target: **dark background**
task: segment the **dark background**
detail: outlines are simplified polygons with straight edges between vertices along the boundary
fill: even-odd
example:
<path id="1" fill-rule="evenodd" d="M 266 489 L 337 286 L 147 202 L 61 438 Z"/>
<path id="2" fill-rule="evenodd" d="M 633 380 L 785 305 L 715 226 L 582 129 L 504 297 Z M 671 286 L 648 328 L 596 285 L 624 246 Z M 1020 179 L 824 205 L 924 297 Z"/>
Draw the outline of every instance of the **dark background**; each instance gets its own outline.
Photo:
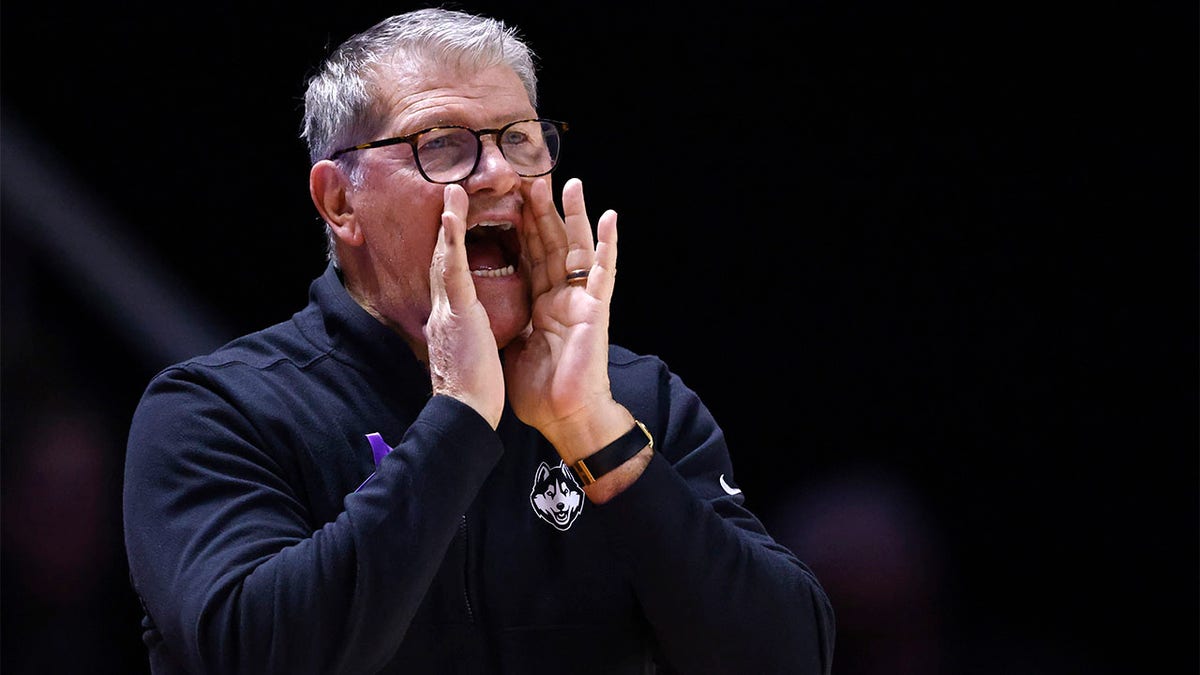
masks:
<path id="1" fill-rule="evenodd" d="M 1197 20 L 1195 3 L 817 3 L 668 5 L 458 3 L 518 24 L 542 59 L 540 112 L 572 123 L 559 176 L 583 178 L 590 211 L 619 210 L 622 272 L 613 305 L 612 340 L 663 357 L 706 400 L 725 430 L 748 503 L 825 581 L 840 619 L 835 673 L 1091 673 L 1190 671 L 1197 663 Z M 408 5 L 401 3 L 9 3 L 0 12 L 2 71 L 3 659 L 5 673 L 137 673 L 147 669 L 121 544 L 121 470 L 128 419 L 149 376 L 166 364 L 291 315 L 324 265 L 322 232 L 307 193 L 307 156 L 299 136 L 303 81 L 331 45 Z"/>

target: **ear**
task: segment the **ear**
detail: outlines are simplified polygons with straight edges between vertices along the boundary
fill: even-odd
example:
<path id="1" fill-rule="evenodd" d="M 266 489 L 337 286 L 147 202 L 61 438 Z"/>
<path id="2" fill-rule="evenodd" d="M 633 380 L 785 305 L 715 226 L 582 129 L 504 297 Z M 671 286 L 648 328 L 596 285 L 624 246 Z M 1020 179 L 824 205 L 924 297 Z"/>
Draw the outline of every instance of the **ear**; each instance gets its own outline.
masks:
<path id="1" fill-rule="evenodd" d="M 549 468 L 545 462 L 542 462 L 539 467 L 535 473 L 535 483 L 539 483 L 545 480 L 549 475 Z"/>
<path id="2" fill-rule="evenodd" d="M 361 246 L 364 240 L 364 236 L 355 216 L 354 209 L 350 199 L 351 187 L 349 176 L 334 162 L 327 159 L 315 163 L 310 171 L 310 194 L 317 209 L 323 219 L 341 242 L 349 246 Z"/>

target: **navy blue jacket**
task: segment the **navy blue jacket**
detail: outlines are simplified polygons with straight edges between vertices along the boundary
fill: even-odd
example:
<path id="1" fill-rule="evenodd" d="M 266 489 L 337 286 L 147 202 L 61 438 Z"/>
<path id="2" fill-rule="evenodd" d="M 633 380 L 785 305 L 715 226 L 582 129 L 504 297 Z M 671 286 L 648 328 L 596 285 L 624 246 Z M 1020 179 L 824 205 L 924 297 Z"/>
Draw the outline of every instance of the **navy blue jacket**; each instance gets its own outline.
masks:
<path id="1" fill-rule="evenodd" d="M 658 359 L 612 346 L 609 366 L 614 398 L 645 423 L 655 438 L 655 458 L 633 486 L 603 506 L 586 501 L 547 440 L 506 410 L 497 431 L 456 399 L 431 395 L 429 376 L 402 339 L 356 305 L 331 267 L 311 285 L 310 303 L 290 320 L 235 340 L 212 353 L 168 368 L 153 377 L 132 418 L 126 462 L 124 504 L 126 544 L 133 586 L 145 606 L 144 637 L 154 674 L 172 673 L 573 673 L 829 673 L 835 624 L 827 597 L 808 568 L 770 537 L 733 488 L 733 469 L 721 430 L 699 398 Z"/>

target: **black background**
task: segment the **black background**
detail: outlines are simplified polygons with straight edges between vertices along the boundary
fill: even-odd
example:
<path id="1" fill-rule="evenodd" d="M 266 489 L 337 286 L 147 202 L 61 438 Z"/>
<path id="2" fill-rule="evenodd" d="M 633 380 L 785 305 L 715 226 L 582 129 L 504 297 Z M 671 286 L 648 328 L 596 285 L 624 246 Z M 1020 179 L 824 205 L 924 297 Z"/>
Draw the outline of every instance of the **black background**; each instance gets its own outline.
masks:
<path id="1" fill-rule="evenodd" d="M 903 493 L 936 560 L 935 638 L 944 673 L 1151 672 L 1154 664 L 1197 662 L 1197 15 L 1193 3 L 809 3 L 696 6 L 479 2 L 454 5 L 495 15 L 519 26 L 541 59 L 541 114 L 571 122 L 559 175 L 583 178 L 590 211 L 620 212 L 621 273 L 613 305 L 612 340 L 662 357 L 703 397 L 724 427 L 748 502 L 824 578 L 841 579 L 829 537 L 851 536 L 835 525 L 824 540 L 798 534 L 812 497 L 846 485 L 884 485 Z M 307 193 L 307 156 L 299 136 L 303 81 L 330 46 L 406 4 L 289 2 L 283 3 L 6 4 L 2 10 L 3 122 L 4 517 L 3 668 L 6 672 L 141 672 L 146 664 L 121 546 L 119 501 L 125 428 L 142 389 L 173 347 L 144 342 L 62 254 L 60 235 L 14 194 L 40 164 L 56 167 L 59 182 L 41 185 L 107 214 L 106 233 L 127 256 L 108 260 L 112 273 L 153 273 L 187 293 L 186 314 L 208 331 L 174 350 L 186 352 L 285 319 L 305 302 L 308 283 L 324 269 L 322 232 Z M 83 418 L 99 451 L 96 495 L 48 477 L 33 456 L 67 442 L 63 420 Z M 834 672 L 853 675 L 888 639 L 855 633 L 858 601 L 833 583 L 834 607 L 847 622 Z M 80 529 L 93 534 L 75 556 L 54 554 Z"/>

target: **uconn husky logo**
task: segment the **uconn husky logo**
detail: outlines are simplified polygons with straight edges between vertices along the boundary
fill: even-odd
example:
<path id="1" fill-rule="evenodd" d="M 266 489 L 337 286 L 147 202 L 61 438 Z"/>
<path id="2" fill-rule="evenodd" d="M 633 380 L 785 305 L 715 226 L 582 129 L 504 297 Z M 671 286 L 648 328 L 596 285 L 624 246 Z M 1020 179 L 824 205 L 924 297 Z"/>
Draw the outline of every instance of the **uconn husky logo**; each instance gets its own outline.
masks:
<path id="1" fill-rule="evenodd" d="M 551 467 L 543 461 L 536 471 L 530 500 L 534 511 L 540 518 L 560 531 L 568 530 L 582 510 L 585 499 L 584 493 L 562 461 L 557 466 Z"/>

